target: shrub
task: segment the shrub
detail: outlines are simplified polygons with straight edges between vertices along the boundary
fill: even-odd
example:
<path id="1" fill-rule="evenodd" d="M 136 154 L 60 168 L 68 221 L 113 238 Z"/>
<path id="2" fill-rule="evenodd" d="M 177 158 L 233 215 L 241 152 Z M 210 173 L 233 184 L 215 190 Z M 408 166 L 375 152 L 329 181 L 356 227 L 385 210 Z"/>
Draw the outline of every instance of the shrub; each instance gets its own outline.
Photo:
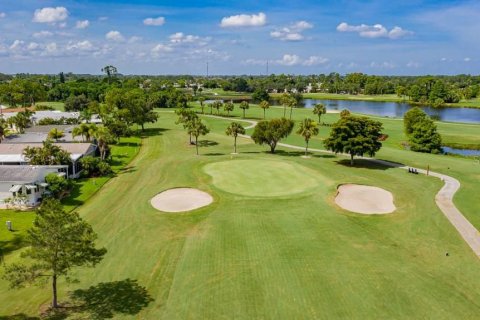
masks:
<path id="1" fill-rule="evenodd" d="M 79 160 L 82 166 L 82 175 L 85 177 L 92 177 L 105 176 L 110 174 L 113 172 L 109 164 L 105 161 L 103 161 L 99 158 L 90 156 L 86 156 Z"/>

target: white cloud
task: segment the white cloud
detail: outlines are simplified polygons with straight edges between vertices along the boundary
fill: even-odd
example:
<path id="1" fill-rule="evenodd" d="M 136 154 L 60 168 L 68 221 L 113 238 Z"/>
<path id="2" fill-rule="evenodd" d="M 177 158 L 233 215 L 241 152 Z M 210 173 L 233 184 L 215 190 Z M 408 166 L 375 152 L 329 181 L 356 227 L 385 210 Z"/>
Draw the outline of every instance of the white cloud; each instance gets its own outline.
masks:
<path id="1" fill-rule="evenodd" d="M 317 56 L 310 56 L 309 58 L 303 61 L 302 65 L 307 66 L 313 66 L 327 63 L 330 60 L 328 59 L 323 57 Z"/>
<path id="2" fill-rule="evenodd" d="M 248 59 L 241 62 L 244 64 L 249 65 L 266 65 L 267 61 L 266 60 L 252 59 Z"/>
<path id="3" fill-rule="evenodd" d="M 54 35 L 52 32 L 48 31 L 39 31 L 41 32 L 37 32 L 33 34 L 33 37 L 36 38 L 43 38 L 50 37 Z"/>
<path id="4" fill-rule="evenodd" d="M 471 58 L 467 57 L 465 58 L 464 59 L 465 62 L 470 62 L 471 60 Z"/>
<path id="5" fill-rule="evenodd" d="M 0 19 L 2 19 L 6 17 L 6 13 L 4 12 L 0 12 Z"/>
<path id="6" fill-rule="evenodd" d="M 301 60 L 299 56 L 294 54 L 293 55 L 289 54 L 285 54 L 280 60 L 276 60 L 275 63 L 286 66 L 292 66 L 297 65 L 301 63 Z"/>
<path id="7" fill-rule="evenodd" d="M 370 67 L 373 68 L 390 69 L 392 69 L 396 67 L 395 64 L 394 64 L 390 62 L 386 62 L 378 63 L 374 61 L 370 63 Z"/>
<path id="8" fill-rule="evenodd" d="M 337 27 L 337 32 L 353 32 L 358 33 L 361 37 L 372 38 L 382 38 L 399 39 L 409 35 L 413 35 L 413 32 L 403 29 L 400 27 L 396 26 L 389 31 L 387 28 L 380 24 L 376 24 L 372 26 L 363 24 L 359 25 L 350 25 L 345 22 L 341 22 Z"/>
<path id="9" fill-rule="evenodd" d="M 273 38 L 278 39 L 284 41 L 300 41 L 306 38 L 300 33 L 305 30 L 313 28 L 313 25 L 305 21 L 299 21 L 289 26 L 281 28 L 271 32 L 270 35 Z"/>
<path id="10" fill-rule="evenodd" d="M 220 25 L 222 28 L 229 27 L 247 27 L 262 26 L 266 24 L 266 15 L 262 12 L 250 15 L 246 14 L 235 15 L 227 17 L 222 18 Z"/>
<path id="11" fill-rule="evenodd" d="M 169 45 L 161 44 L 157 44 L 156 46 L 151 49 L 151 53 L 152 57 L 157 58 L 163 55 L 164 54 L 169 53 L 174 51 L 173 47 L 172 47 Z"/>
<path id="12" fill-rule="evenodd" d="M 20 50 L 21 50 L 24 44 L 24 41 L 20 40 L 16 40 L 10 45 L 9 49 L 13 51 Z"/>
<path id="13" fill-rule="evenodd" d="M 418 68 L 422 65 L 419 63 L 414 61 L 410 61 L 405 65 L 409 68 Z"/>
<path id="14" fill-rule="evenodd" d="M 128 39 L 128 43 L 136 43 L 141 41 L 142 39 L 142 37 L 134 36 L 133 36 Z"/>
<path id="15" fill-rule="evenodd" d="M 164 17 L 158 17 L 156 18 L 147 18 L 143 20 L 144 25 L 151 26 L 160 26 L 164 25 L 166 21 Z"/>
<path id="16" fill-rule="evenodd" d="M 87 51 L 91 51 L 95 49 L 93 45 L 90 41 L 86 40 L 82 41 L 74 42 L 69 42 L 66 47 L 67 50 L 74 50 Z"/>
<path id="17" fill-rule="evenodd" d="M 76 28 L 79 29 L 84 29 L 88 27 L 89 27 L 90 23 L 89 20 L 81 20 L 76 22 Z"/>
<path id="18" fill-rule="evenodd" d="M 106 21 L 110 18 L 106 16 L 102 16 L 97 19 L 100 21 Z"/>
<path id="19" fill-rule="evenodd" d="M 69 14 L 68 10 L 64 7 L 45 7 L 47 8 L 37 9 L 34 13 L 33 21 L 39 23 L 54 23 L 61 22 L 67 19 Z"/>
<path id="20" fill-rule="evenodd" d="M 126 41 L 123 35 L 118 31 L 112 30 L 113 31 L 109 31 L 105 36 L 106 39 L 111 41 L 120 42 Z"/>
<path id="21" fill-rule="evenodd" d="M 38 43 L 34 42 L 30 42 L 28 46 L 27 45 L 27 50 L 32 51 L 34 51 L 40 48 L 40 45 Z"/>

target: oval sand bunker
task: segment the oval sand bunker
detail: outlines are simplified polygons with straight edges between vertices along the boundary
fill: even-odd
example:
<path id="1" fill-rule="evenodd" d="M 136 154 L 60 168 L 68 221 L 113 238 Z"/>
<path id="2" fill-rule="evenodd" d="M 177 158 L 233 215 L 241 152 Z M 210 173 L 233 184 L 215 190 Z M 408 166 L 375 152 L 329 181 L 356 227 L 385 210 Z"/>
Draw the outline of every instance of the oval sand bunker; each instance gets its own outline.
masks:
<path id="1" fill-rule="evenodd" d="M 393 195 L 389 192 L 383 189 L 376 187 L 352 184 L 346 184 L 338 187 L 338 192 L 335 201 L 337 205 L 346 210 L 357 213 L 368 214 L 385 214 L 392 213 L 396 208 L 393 202 Z"/>
<path id="2" fill-rule="evenodd" d="M 201 191 L 197 189 L 189 188 L 174 188 L 162 192 L 157 195 L 151 199 L 152 206 L 158 210 L 166 212 L 182 212 L 189 211 L 203 207 L 208 205 L 213 202 L 212 196 L 205 192 Z"/>

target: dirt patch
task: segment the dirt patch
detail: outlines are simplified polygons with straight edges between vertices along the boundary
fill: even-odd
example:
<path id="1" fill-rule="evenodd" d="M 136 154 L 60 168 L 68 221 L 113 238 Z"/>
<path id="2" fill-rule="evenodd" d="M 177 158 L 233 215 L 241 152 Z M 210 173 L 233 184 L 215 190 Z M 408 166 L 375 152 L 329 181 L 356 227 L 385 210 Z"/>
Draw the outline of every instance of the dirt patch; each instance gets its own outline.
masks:
<path id="1" fill-rule="evenodd" d="M 351 184 L 346 184 L 338 187 L 338 192 L 334 202 L 344 209 L 352 212 L 364 214 L 386 214 L 394 212 L 396 208 L 393 201 L 393 195 L 388 191 L 377 187 Z"/>
<path id="2" fill-rule="evenodd" d="M 158 210 L 165 212 L 184 212 L 189 211 L 203 207 L 208 205 L 213 202 L 212 196 L 205 192 L 201 191 L 197 189 L 189 188 L 174 188 L 162 192 L 157 195 L 151 199 L 152 206 Z"/>

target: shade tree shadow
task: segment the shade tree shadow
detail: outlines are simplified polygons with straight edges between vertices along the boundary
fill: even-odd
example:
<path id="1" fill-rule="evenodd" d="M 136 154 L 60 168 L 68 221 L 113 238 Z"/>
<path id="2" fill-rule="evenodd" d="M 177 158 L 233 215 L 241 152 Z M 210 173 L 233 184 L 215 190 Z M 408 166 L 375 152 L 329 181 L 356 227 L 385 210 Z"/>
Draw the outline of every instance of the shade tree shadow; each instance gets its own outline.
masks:
<path id="1" fill-rule="evenodd" d="M 72 292 L 70 296 L 77 306 L 75 311 L 88 315 L 89 319 L 100 319 L 113 318 L 117 315 L 135 315 L 150 304 L 153 300 L 146 288 L 138 284 L 137 280 L 126 279 L 119 281 L 100 283 L 87 289 L 79 289 Z"/>
<path id="2" fill-rule="evenodd" d="M 8 316 L 0 316 L 0 320 L 40 320 L 40 318 L 39 317 L 35 317 L 29 316 L 23 313 L 19 313 L 21 314 L 17 314 Z"/>
<path id="3" fill-rule="evenodd" d="M 403 164 L 399 163 L 393 163 L 393 165 L 387 165 L 380 162 L 375 161 L 375 159 L 371 160 L 367 159 L 354 159 L 354 164 L 352 165 L 351 166 L 350 159 L 342 159 L 335 162 L 338 164 L 346 167 L 353 168 L 373 169 L 376 170 L 386 170 L 394 168 L 403 166 Z"/>
<path id="4" fill-rule="evenodd" d="M 215 146 L 219 144 L 218 142 L 210 140 L 200 140 L 202 141 L 198 141 L 198 146 L 200 147 L 204 147 Z"/>

